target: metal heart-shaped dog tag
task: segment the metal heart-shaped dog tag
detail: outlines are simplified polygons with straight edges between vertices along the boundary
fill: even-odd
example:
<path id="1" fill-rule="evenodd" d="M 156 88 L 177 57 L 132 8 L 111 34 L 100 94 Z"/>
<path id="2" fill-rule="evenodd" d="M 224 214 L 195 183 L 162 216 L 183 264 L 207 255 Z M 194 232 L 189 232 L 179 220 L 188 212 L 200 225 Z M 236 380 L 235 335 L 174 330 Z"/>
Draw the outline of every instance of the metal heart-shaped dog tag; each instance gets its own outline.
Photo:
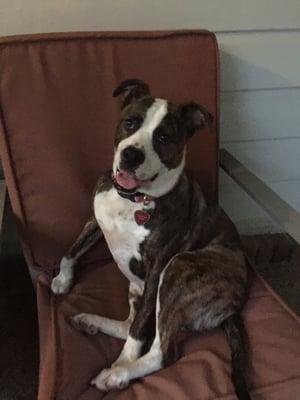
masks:
<path id="1" fill-rule="evenodd" d="M 150 214 L 146 211 L 141 210 L 137 210 L 136 212 L 135 210 L 134 216 L 135 220 L 138 225 L 143 225 L 147 223 L 150 219 Z"/>

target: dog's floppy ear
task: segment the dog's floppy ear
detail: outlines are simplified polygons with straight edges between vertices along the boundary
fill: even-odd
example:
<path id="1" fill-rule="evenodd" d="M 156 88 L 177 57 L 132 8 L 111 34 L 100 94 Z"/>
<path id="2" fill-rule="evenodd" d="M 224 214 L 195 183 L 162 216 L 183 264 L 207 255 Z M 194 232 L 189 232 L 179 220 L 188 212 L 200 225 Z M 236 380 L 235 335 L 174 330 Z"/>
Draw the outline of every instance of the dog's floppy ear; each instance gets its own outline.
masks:
<path id="1" fill-rule="evenodd" d="M 121 94 L 124 95 L 122 108 L 123 108 L 127 105 L 133 101 L 146 96 L 150 95 L 150 91 L 149 87 L 144 81 L 137 79 L 129 79 L 124 81 L 115 89 L 113 93 L 113 97 L 117 97 Z"/>
<path id="2" fill-rule="evenodd" d="M 190 102 L 188 103 L 182 104 L 179 108 L 180 115 L 183 123 L 186 129 L 188 136 L 192 136 L 198 129 L 201 129 L 206 126 L 211 126 L 213 119 L 212 115 L 208 111 L 205 107 L 194 102 Z"/>

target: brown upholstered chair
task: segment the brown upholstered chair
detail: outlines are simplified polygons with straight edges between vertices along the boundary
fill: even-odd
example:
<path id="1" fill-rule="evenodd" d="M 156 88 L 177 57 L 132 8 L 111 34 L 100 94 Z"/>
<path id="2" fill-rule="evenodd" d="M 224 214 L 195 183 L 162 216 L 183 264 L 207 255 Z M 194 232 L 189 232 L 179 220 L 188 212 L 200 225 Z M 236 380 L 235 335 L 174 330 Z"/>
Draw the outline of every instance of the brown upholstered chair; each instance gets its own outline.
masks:
<path id="1" fill-rule="evenodd" d="M 227 343 L 220 330 L 204 335 L 192 335 L 181 337 L 182 357 L 176 364 L 132 384 L 123 391 L 104 394 L 89 386 L 89 379 L 115 359 L 122 346 L 122 341 L 102 335 L 95 337 L 84 336 L 71 328 L 66 320 L 67 316 L 81 311 L 97 313 L 119 319 L 125 318 L 127 313 L 127 283 L 114 264 L 104 242 L 100 243 L 83 258 L 77 269 L 76 283 L 69 295 L 53 297 L 49 289 L 49 283 L 62 256 L 82 227 L 90 212 L 92 190 L 98 176 L 111 165 L 114 129 L 120 105 L 111 96 L 112 91 L 121 80 L 134 77 L 142 78 L 150 84 L 153 94 L 180 102 L 192 99 L 206 106 L 214 117 L 213 132 L 206 131 L 195 136 L 189 144 L 188 168 L 199 180 L 210 203 L 218 202 L 218 143 L 219 71 L 217 43 L 214 35 L 205 31 L 190 32 L 92 33 L 38 35 L 4 38 L 0 39 L 0 93 L 1 111 L 0 148 L 7 186 L 27 262 L 32 274 L 37 280 L 37 296 L 40 336 L 40 371 L 39 400 L 154 399 L 202 400 L 235 399 L 230 378 L 230 355 Z M 298 318 L 281 302 L 261 279 L 252 272 L 252 287 L 244 315 L 251 346 L 253 371 L 251 387 L 254 399 L 283 400 L 297 400 L 300 396 L 300 327 Z"/>

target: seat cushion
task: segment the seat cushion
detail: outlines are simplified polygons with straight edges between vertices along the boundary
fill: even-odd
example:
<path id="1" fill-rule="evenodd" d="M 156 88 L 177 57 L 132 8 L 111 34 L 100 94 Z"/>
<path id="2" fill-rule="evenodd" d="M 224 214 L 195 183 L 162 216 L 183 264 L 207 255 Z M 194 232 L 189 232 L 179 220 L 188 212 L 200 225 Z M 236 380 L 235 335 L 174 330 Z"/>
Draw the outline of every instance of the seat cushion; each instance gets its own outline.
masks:
<path id="1" fill-rule="evenodd" d="M 70 294 L 59 297 L 52 296 L 49 289 L 49 279 L 45 276 L 41 277 L 38 286 L 38 296 L 41 348 L 40 383 L 39 400 L 54 399 L 59 400 L 140 399 L 164 399 L 189 400 L 236 399 L 230 377 L 231 371 L 230 354 L 228 344 L 222 331 L 218 330 L 205 334 L 182 334 L 179 340 L 183 356 L 173 365 L 133 383 L 124 391 L 115 391 L 105 394 L 90 386 L 89 382 L 101 369 L 109 366 L 117 357 L 122 347 L 123 341 L 100 334 L 96 336 L 88 336 L 74 330 L 69 324 L 67 319 L 71 315 L 81 312 L 95 313 L 117 319 L 126 319 L 128 311 L 127 296 L 128 282 L 121 274 L 114 263 L 99 264 L 88 261 L 83 265 L 78 267 L 77 281 Z M 299 319 L 277 298 L 269 287 L 252 271 L 250 297 L 244 311 L 245 324 L 250 340 L 252 370 L 251 374 L 253 399 L 282 400 L 296 399 L 300 392 L 300 328 Z"/>

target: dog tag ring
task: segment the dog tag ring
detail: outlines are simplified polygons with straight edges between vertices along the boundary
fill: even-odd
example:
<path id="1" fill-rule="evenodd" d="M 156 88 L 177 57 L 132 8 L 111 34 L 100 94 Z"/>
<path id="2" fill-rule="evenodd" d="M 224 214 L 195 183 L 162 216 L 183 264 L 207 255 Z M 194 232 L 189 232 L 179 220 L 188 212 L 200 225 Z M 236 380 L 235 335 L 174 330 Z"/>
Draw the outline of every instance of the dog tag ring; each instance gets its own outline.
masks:
<path id="1" fill-rule="evenodd" d="M 150 215 L 147 211 L 143 210 L 137 210 L 136 212 L 135 210 L 134 216 L 135 220 L 138 225 L 143 225 L 150 221 Z"/>

